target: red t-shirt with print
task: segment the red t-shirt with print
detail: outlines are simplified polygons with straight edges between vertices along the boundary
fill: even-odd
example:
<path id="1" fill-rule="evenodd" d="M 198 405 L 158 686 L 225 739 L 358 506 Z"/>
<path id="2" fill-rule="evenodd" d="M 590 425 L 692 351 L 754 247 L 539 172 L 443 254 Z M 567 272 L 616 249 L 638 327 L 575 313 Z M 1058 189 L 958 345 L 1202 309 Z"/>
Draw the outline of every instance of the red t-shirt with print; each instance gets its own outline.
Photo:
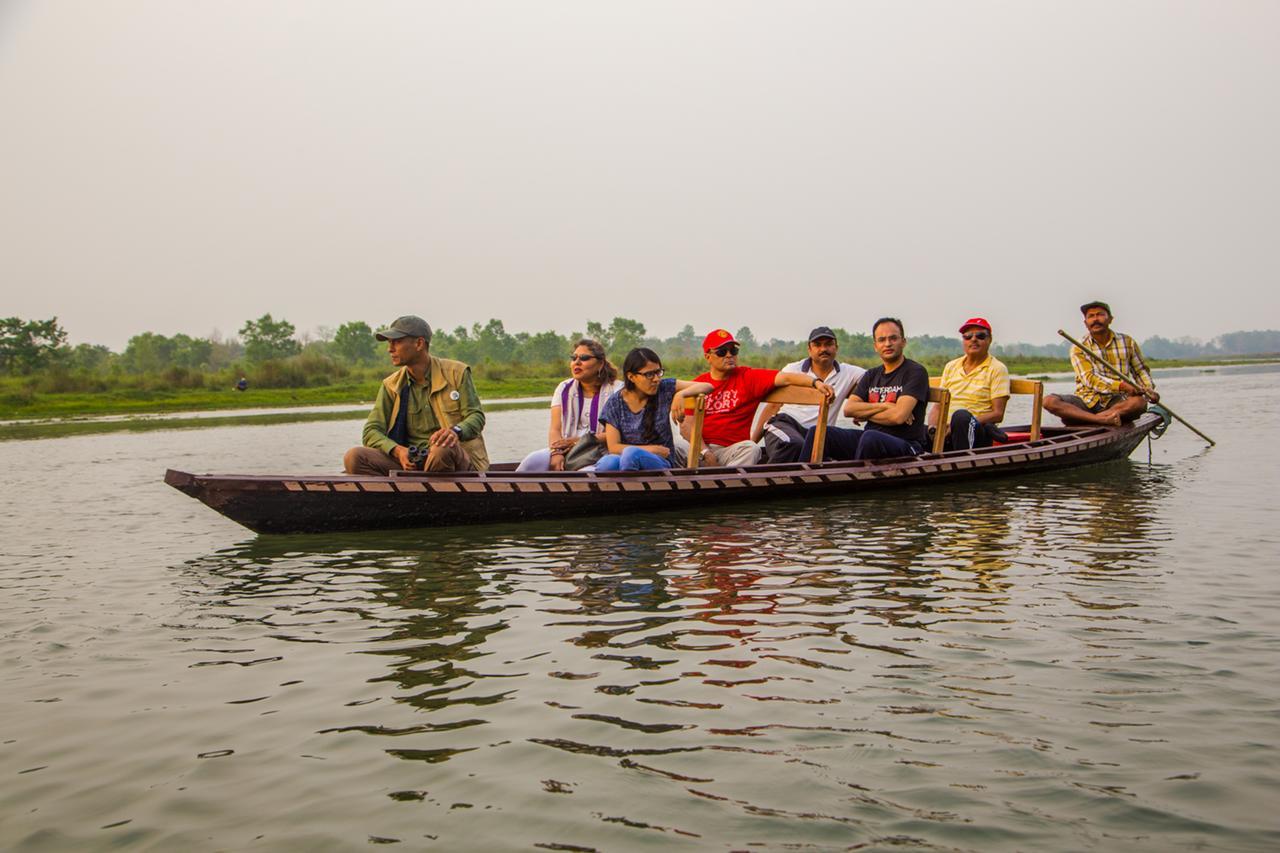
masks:
<path id="1" fill-rule="evenodd" d="M 773 390 L 778 370 L 737 367 L 728 374 L 723 381 L 716 382 L 708 372 L 698 376 L 694 381 L 711 383 L 715 388 L 707 396 L 703 430 L 704 443 L 725 446 L 749 439 L 758 404 Z"/>

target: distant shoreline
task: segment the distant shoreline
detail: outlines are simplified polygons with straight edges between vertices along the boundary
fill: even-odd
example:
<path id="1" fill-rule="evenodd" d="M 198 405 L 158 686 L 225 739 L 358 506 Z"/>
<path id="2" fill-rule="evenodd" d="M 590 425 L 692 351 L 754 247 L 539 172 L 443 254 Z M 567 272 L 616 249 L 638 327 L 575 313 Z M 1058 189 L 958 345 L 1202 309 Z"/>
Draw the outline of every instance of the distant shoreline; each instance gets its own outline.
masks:
<path id="1" fill-rule="evenodd" d="M 237 414 L 235 409 L 220 410 L 228 414 L 215 414 L 190 412 L 119 416 L 88 417 L 0 422 L 0 440 L 31 440 L 116 432 L 141 432 L 178 429 L 199 429 L 226 426 L 244 426 L 340 420 L 363 420 L 368 412 L 368 405 L 362 408 L 344 406 L 300 407 L 290 410 Z M 485 409 L 490 412 L 544 407 L 548 404 L 545 396 L 485 404 Z"/>
<path id="2" fill-rule="evenodd" d="M 358 419 L 369 409 L 368 388 L 329 387 L 294 389 L 264 389 L 248 392 L 174 392 L 157 399 L 112 400 L 111 391 L 98 395 L 43 395 L 49 405 L 25 407 L 0 406 L 0 440 L 25 440 L 122 431 L 148 431 L 162 429 L 190 429 L 234 425 L 253 425 Z M 488 411 L 543 407 L 561 378 L 477 381 L 477 388 Z M 1149 360 L 1153 370 L 1189 369 L 1208 370 L 1224 367 L 1280 363 L 1279 357 L 1251 359 L 1197 360 Z M 1036 379 L 1061 380 L 1072 375 L 1069 360 L 1035 359 L 1035 370 L 1023 362 L 1016 374 Z M 66 398 L 103 397 L 96 401 Z"/>

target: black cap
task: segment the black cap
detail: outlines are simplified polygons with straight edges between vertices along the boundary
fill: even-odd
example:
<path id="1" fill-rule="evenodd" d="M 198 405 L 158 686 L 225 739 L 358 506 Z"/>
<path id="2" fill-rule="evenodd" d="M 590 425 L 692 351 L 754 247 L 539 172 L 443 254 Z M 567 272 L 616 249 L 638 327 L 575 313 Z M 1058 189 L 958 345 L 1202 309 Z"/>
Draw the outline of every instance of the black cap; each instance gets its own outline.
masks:
<path id="1" fill-rule="evenodd" d="M 1097 308 L 1101 308 L 1106 311 L 1108 315 L 1114 315 L 1108 303 L 1096 300 L 1084 304 L 1080 308 L 1082 314 L 1087 314 L 1090 309 Z"/>
<path id="2" fill-rule="evenodd" d="M 832 329 L 826 326 L 820 326 L 813 329 L 809 334 L 808 341 L 811 342 L 820 338 L 830 338 L 836 341 L 836 336 Z"/>
<path id="3" fill-rule="evenodd" d="M 405 337 L 424 337 L 429 343 L 432 333 L 429 324 L 421 318 L 414 315 L 406 315 L 398 318 L 386 328 L 379 330 L 375 333 L 375 338 L 380 341 L 394 340 Z"/>

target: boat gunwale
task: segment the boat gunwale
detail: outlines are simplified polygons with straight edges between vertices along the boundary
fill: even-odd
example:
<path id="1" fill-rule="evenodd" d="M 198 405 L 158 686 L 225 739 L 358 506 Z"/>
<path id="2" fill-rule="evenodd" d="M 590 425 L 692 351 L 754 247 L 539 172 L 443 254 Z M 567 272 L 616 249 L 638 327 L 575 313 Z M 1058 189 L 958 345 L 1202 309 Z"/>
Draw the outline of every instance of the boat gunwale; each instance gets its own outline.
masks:
<path id="1" fill-rule="evenodd" d="M 598 491 L 600 484 L 689 482 L 699 484 L 716 481 L 718 489 L 727 487 L 719 481 L 745 481 L 773 478 L 811 483 L 814 476 L 825 482 L 835 475 L 840 481 L 859 473 L 858 479 L 880 479 L 896 471 L 907 472 L 974 460 L 1009 458 L 1030 453 L 1040 459 L 1047 448 L 1086 449 L 1096 442 L 1111 443 L 1140 430 L 1145 434 L 1150 428 L 1143 422 L 1155 415 L 1144 415 L 1136 421 L 1116 427 L 1098 426 L 1060 428 L 1038 439 L 989 447 L 873 460 L 835 460 L 819 463 L 770 463 L 732 467 L 727 466 L 612 472 L 578 471 L 519 472 L 514 470 L 449 472 L 393 471 L 388 476 L 303 474 L 195 474 L 170 468 L 164 480 L 172 486 L 193 485 L 197 482 L 252 485 L 295 484 L 304 489 L 307 484 L 385 485 L 398 492 L 397 485 L 416 484 L 431 491 L 430 486 L 549 483 L 586 485 L 585 491 Z M 961 470 L 975 466 L 962 464 Z"/>
<path id="2" fill-rule="evenodd" d="M 1070 468 L 1125 458 L 1160 420 L 1154 415 L 1145 415 L 1130 425 L 1065 429 L 1038 439 L 993 447 L 893 459 L 772 464 L 739 467 L 626 472 L 516 472 L 512 470 L 440 473 L 398 472 L 395 476 L 323 475 L 200 475 L 169 469 L 164 482 L 256 533 L 280 534 L 451 526 L 495 521 L 495 512 L 511 520 L 566 517 L 592 513 L 618 514 L 648 509 L 686 507 L 711 491 L 729 501 L 837 493 L 988 478 Z"/>

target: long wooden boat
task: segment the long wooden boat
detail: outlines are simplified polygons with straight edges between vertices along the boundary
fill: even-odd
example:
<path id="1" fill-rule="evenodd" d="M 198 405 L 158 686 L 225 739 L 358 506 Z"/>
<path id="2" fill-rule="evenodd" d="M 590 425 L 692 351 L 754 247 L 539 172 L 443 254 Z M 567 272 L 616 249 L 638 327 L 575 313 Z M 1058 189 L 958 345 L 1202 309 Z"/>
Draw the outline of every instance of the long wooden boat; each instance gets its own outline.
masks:
<path id="1" fill-rule="evenodd" d="M 489 471 L 440 474 L 400 471 L 388 476 L 283 476 L 194 474 L 168 470 L 164 481 L 229 518 L 261 534 L 442 526 L 659 510 L 706 503 L 713 491 L 715 501 L 803 497 L 812 499 L 897 487 L 1020 474 L 1035 474 L 1126 458 L 1162 420 L 1149 412 L 1131 424 L 1114 427 L 1045 428 L 1039 438 L 982 449 L 870 461 L 846 461 L 623 472 L 516 472 L 514 463 L 497 463 Z"/>

